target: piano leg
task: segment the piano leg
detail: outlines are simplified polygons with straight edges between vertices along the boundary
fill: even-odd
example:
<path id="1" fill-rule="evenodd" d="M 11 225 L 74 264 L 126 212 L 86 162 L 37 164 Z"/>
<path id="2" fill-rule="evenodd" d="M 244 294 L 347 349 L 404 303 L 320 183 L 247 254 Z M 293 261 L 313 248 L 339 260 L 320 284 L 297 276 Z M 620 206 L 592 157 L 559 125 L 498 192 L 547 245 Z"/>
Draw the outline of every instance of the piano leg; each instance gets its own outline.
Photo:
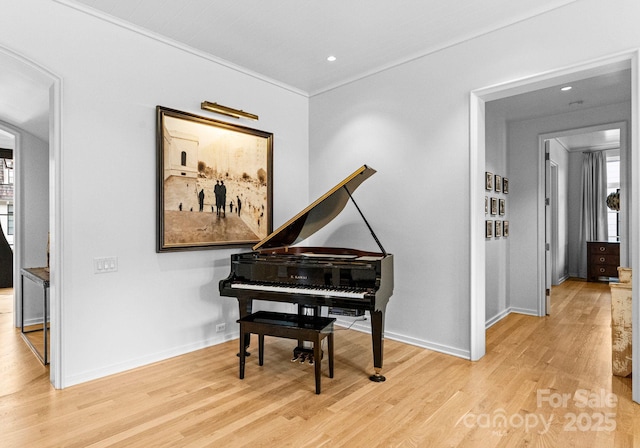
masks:
<path id="1" fill-rule="evenodd" d="M 252 298 L 248 297 L 238 297 L 240 319 L 252 314 Z M 250 333 L 246 333 L 240 336 L 241 340 L 243 340 L 245 344 L 240 344 L 245 346 L 244 353 L 245 356 L 250 356 L 250 352 L 247 351 L 250 345 Z M 237 355 L 240 356 L 240 353 Z"/>
<path id="2" fill-rule="evenodd" d="M 370 380 L 377 382 L 382 382 L 387 379 L 380 373 L 382 368 L 383 360 L 383 341 L 384 315 L 382 311 L 377 310 L 375 311 L 371 311 L 371 316 L 372 340 L 374 364 L 374 375 L 370 376 Z"/>

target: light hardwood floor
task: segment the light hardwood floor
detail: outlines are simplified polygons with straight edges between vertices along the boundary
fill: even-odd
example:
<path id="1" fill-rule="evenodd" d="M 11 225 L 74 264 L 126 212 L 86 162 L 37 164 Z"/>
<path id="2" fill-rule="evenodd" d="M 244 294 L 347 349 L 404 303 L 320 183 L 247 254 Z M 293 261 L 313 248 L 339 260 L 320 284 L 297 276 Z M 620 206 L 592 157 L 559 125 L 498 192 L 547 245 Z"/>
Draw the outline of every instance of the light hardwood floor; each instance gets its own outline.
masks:
<path id="1" fill-rule="evenodd" d="M 290 362 L 292 341 L 267 337 L 264 367 L 258 367 L 256 353 L 248 359 L 245 380 L 238 380 L 237 340 L 113 376 L 57 391 L 48 383 L 48 373 L 22 341 L 1 301 L 10 299 L 10 290 L 0 290 L 0 443 L 2 447 L 374 447 L 622 447 L 640 445 L 640 406 L 631 402 L 631 379 L 612 377 L 610 355 L 610 295 L 608 285 L 569 280 L 552 291 L 552 315 L 544 318 L 512 314 L 487 330 L 487 355 L 477 363 L 385 339 L 384 383 L 373 383 L 367 378 L 372 369 L 370 336 L 351 330 L 339 330 L 335 336 L 335 378 L 329 379 L 327 363 L 323 363 L 322 395 L 314 394 L 313 367 Z"/>

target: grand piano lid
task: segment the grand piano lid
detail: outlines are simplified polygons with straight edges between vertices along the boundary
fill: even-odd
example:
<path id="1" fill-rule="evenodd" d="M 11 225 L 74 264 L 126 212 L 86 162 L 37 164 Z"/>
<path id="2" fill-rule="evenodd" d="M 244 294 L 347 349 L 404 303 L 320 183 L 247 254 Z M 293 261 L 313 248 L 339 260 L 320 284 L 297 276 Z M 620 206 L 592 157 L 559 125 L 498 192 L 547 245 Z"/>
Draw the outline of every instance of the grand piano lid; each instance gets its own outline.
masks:
<path id="1" fill-rule="evenodd" d="M 322 228 L 334 219 L 344 208 L 349 200 L 350 196 L 360 184 L 373 175 L 377 171 L 365 165 L 350 175 L 306 208 L 254 246 L 252 250 L 291 246 L 304 240 Z"/>

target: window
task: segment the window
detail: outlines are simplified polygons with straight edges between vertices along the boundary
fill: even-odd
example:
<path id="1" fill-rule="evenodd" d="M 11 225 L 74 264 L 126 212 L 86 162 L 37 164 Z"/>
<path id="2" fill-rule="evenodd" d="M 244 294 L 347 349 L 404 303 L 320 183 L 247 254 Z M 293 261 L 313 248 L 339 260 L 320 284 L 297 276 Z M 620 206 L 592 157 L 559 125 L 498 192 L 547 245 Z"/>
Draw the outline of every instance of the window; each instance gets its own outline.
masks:
<path id="1" fill-rule="evenodd" d="M 620 159 L 619 150 L 612 151 L 608 151 L 606 156 L 607 164 L 607 195 L 617 192 L 619 193 L 620 185 Z M 610 241 L 619 241 L 619 212 L 608 207 L 607 209 L 608 215 L 608 233 Z"/>
<path id="2" fill-rule="evenodd" d="M 7 234 L 9 235 L 13 235 L 14 233 L 14 219 L 13 204 L 8 204 L 7 207 Z"/>
<path id="3" fill-rule="evenodd" d="M 4 177 L 4 183 L 7 184 L 13 185 L 14 183 L 14 179 L 13 160 L 11 159 L 4 159 L 5 170 Z"/>
<path id="4" fill-rule="evenodd" d="M 181 164 L 182 166 L 186 166 L 187 162 L 187 153 L 184 151 L 182 151 L 181 154 Z"/>

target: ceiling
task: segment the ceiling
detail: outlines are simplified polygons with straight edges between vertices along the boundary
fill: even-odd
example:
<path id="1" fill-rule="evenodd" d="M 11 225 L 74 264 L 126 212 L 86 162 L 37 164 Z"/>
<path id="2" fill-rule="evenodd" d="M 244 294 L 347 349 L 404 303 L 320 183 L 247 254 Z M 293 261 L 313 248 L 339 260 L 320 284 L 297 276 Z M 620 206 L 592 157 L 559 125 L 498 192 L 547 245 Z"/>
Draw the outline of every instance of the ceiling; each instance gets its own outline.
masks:
<path id="1" fill-rule="evenodd" d="M 485 0 L 481 1 L 421 0 L 404 0 L 400 2 L 385 0 L 326 0 L 319 2 L 304 0 L 252 0 L 230 1 L 192 0 L 58 0 L 63 3 L 136 30 L 164 38 L 311 95 L 447 47 L 574 2 L 576 0 Z M 337 58 L 333 63 L 326 60 L 331 54 Z"/>
<path id="2" fill-rule="evenodd" d="M 326 0 L 321 3 L 302 0 L 252 0 L 230 1 L 192 0 L 54 0 L 60 3 L 132 30 L 206 56 L 223 64 L 231 66 L 306 95 L 313 95 L 469 39 L 563 6 L 577 0 L 486 0 L 482 1 L 408 0 L 394 4 L 386 0 Z M 502 110 L 512 119 L 524 119 L 613 103 L 630 98 L 630 72 L 618 70 L 574 82 L 574 90 L 565 95 L 559 95 L 555 87 L 522 94 L 502 100 Z M 0 119 L 48 141 L 48 90 L 41 87 L 49 80 L 36 79 L 33 74 L 25 74 L 9 57 L 2 57 L 0 75 Z M 325 59 L 334 54 L 338 60 L 330 63 Z"/>
<path id="3" fill-rule="evenodd" d="M 606 130 L 582 133 L 583 134 L 567 135 L 555 138 L 569 151 L 595 150 L 606 149 L 619 149 L 620 145 L 620 129 L 618 128 Z"/>
<path id="4" fill-rule="evenodd" d="M 631 100 L 631 69 L 623 65 L 616 65 L 603 69 L 602 73 L 582 79 L 575 79 L 562 83 L 493 101 L 486 103 L 487 110 L 491 113 L 508 121 L 519 121 L 572 112 L 590 108 L 611 105 Z M 567 150 L 604 149 L 618 147 L 620 142 L 619 132 L 605 130 L 580 134 L 568 132 L 570 134 L 557 139 Z M 570 90 L 564 91 L 560 88 L 571 86 Z"/>

